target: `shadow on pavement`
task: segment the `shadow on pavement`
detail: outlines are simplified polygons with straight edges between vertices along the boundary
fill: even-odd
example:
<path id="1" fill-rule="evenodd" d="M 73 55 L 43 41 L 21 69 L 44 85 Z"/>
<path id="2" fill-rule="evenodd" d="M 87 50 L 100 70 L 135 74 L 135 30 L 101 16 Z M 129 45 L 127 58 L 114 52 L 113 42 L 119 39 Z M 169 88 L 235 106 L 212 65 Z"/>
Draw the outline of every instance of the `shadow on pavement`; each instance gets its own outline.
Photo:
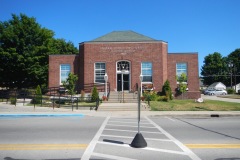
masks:
<path id="1" fill-rule="evenodd" d="M 204 129 L 203 130 L 218 134 L 226 137 L 238 140 L 240 140 L 240 138 L 231 136 L 226 134 L 215 131 L 201 127 L 191 123 L 178 118 L 175 119 L 179 119 L 177 120 L 181 121 L 190 125 L 196 127 L 200 129 Z M 237 159 L 216 159 L 219 160 L 240 160 L 239 158 Z"/>

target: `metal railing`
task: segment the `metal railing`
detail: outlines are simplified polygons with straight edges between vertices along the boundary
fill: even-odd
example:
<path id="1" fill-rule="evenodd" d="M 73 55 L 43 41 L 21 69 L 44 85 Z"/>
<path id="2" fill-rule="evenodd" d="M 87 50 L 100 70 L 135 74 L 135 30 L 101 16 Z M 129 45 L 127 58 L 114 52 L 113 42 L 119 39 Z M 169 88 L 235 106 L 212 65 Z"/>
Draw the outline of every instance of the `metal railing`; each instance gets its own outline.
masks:
<path id="1" fill-rule="evenodd" d="M 60 94 L 59 92 L 56 94 L 49 94 L 43 95 L 37 94 L 32 90 L 26 90 L 28 89 L 20 90 L 2 90 L 4 89 L 0 90 L 0 101 L 13 104 L 13 105 L 17 106 L 17 104 L 28 105 L 33 106 L 35 110 L 36 105 L 37 106 L 46 107 L 52 107 L 53 109 L 58 108 L 72 108 L 73 112 L 74 108 L 78 110 L 80 108 L 84 109 L 88 108 L 91 110 L 95 109 L 96 110 L 97 110 L 100 104 L 100 99 L 98 98 L 94 99 L 89 95 L 84 97 L 82 96 L 76 96 L 64 94 Z"/>

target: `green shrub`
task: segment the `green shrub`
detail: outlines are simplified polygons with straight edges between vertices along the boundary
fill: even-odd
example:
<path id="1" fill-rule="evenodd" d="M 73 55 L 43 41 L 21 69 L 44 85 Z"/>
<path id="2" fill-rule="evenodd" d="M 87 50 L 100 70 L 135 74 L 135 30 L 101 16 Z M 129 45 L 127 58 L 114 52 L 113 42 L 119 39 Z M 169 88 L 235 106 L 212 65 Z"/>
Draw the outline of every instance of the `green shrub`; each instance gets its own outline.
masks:
<path id="1" fill-rule="evenodd" d="M 230 94 L 234 94 L 235 92 L 235 90 L 233 89 L 227 89 L 227 93 Z"/>
<path id="2" fill-rule="evenodd" d="M 165 95 L 168 99 L 172 100 L 173 98 L 172 91 L 170 85 L 170 83 L 167 79 L 162 88 L 162 95 Z"/>
<path id="3" fill-rule="evenodd" d="M 35 96 L 32 100 L 31 103 L 34 104 L 41 104 L 42 100 L 42 94 L 40 86 L 38 85 L 36 89 Z"/>
<path id="4" fill-rule="evenodd" d="M 99 99 L 99 94 L 95 85 L 94 87 L 91 94 L 92 98 L 90 99 L 93 101 L 97 101 L 95 100 Z"/>
<path id="5" fill-rule="evenodd" d="M 146 101 L 156 101 L 158 97 L 157 93 L 154 91 L 144 91 L 143 96 L 144 97 Z"/>
<path id="6" fill-rule="evenodd" d="M 166 96 L 158 96 L 157 101 L 161 101 L 168 102 L 169 100 L 170 99 Z"/>
<path id="7" fill-rule="evenodd" d="M 61 100 L 60 101 L 58 100 L 54 102 L 57 104 L 65 104 L 65 101 Z"/>
<path id="8" fill-rule="evenodd" d="M 17 101 L 15 97 L 10 97 L 10 102 L 12 105 L 16 105 L 16 101 Z"/>

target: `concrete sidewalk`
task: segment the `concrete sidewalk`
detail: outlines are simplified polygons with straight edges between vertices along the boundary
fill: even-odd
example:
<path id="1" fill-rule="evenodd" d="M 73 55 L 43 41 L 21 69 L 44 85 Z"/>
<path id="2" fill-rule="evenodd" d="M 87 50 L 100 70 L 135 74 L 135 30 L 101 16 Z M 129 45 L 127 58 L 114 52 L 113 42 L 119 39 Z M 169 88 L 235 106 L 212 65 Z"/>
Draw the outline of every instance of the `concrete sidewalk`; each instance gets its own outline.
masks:
<path id="1" fill-rule="evenodd" d="M 70 109 L 56 108 L 53 111 L 53 108 L 49 107 L 40 107 L 36 106 L 34 110 L 34 106 L 16 106 L 16 107 L 13 105 L 7 104 L 4 102 L 0 102 L 0 114 L 10 114 L 8 113 L 15 114 L 30 114 L 28 113 L 34 114 L 32 113 L 39 114 L 55 114 L 60 113 L 77 114 L 81 113 L 85 115 L 91 116 L 102 117 L 112 116 L 113 117 L 137 117 L 137 111 L 110 111 L 80 110 L 76 110 L 74 107 L 74 110 Z M 206 117 L 217 116 L 221 117 L 236 116 L 240 116 L 240 111 L 141 111 L 141 116 L 168 116 L 172 116 L 177 117 L 175 116 L 200 117 Z"/>

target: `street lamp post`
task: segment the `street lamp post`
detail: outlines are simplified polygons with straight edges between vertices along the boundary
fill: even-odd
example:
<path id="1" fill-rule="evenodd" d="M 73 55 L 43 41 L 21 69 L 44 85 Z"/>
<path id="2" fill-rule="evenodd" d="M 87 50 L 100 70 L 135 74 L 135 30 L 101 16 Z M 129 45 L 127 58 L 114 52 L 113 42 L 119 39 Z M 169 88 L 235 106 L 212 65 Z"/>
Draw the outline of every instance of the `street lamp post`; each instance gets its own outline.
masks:
<path id="1" fill-rule="evenodd" d="M 143 92 L 142 87 L 143 75 L 141 73 L 139 77 L 140 78 L 141 88 L 141 98 L 142 96 L 142 90 Z"/>
<path id="2" fill-rule="evenodd" d="M 138 87 L 138 132 L 135 136 L 131 144 L 132 147 L 137 148 L 142 148 L 147 147 L 147 144 L 144 138 L 140 132 L 140 114 L 141 98 L 140 90 Z M 139 77 L 141 82 L 142 85 L 143 78 L 142 73 Z"/>
<path id="3" fill-rule="evenodd" d="M 230 72 L 231 84 L 231 90 L 232 88 L 232 71 L 233 63 L 231 61 L 228 65 L 229 69 L 230 67 Z"/>
<path id="4" fill-rule="evenodd" d="M 121 78 L 122 84 L 121 89 L 122 87 L 122 103 L 124 103 L 124 86 L 123 73 L 125 71 L 122 71 L 121 74 Z"/>
<path id="5" fill-rule="evenodd" d="M 108 76 L 106 72 L 104 76 L 105 84 L 105 95 L 107 98 L 107 86 Z"/>

